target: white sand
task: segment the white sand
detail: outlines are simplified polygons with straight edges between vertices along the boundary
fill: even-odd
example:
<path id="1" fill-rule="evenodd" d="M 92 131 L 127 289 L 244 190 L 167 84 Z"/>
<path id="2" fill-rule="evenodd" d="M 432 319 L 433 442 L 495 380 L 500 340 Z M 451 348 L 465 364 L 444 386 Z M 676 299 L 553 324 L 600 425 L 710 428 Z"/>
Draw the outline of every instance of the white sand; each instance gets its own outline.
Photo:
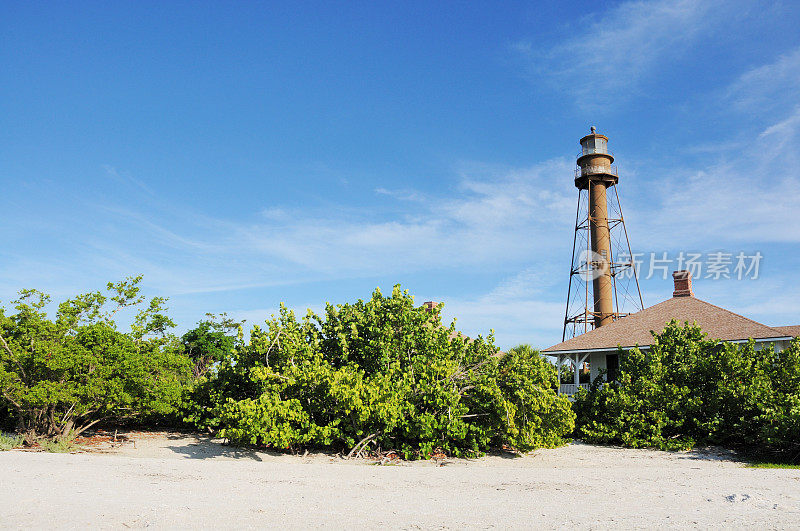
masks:
<path id="1" fill-rule="evenodd" d="M 750 469 L 724 456 L 707 452 L 673 453 L 588 446 L 579 443 L 555 450 L 541 450 L 522 458 L 491 457 L 477 460 L 452 460 L 441 466 L 432 462 L 403 463 L 391 466 L 377 466 L 366 460 L 345 460 L 325 455 L 291 456 L 241 451 L 213 442 L 175 434 L 133 434 L 136 443 L 99 453 L 53 454 L 22 451 L 0 452 L 0 527 L 5 528 L 71 528 L 89 526 L 124 528 L 231 528 L 248 527 L 301 528 L 322 526 L 334 528 L 619 528 L 691 527 L 800 528 L 800 469 Z"/>

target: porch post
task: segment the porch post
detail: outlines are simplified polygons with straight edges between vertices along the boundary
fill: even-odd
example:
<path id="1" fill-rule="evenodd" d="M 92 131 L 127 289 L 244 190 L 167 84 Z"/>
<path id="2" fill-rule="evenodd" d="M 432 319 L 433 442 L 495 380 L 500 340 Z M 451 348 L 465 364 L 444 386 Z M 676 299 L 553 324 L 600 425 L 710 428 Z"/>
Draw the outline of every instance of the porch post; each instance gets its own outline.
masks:
<path id="1" fill-rule="evenodd" d="M 576 388 L 576 391 L 578 387 L 580 382 L 579 373 L 579 358 L 580 354 L 576 352 L 575 355 L 574 377 L 575 390 Z"/>
<path id="2" fill-rule="evenodd" d="M 561 386 L 561 374 L 563 358 L 561 354 L 560 353 L 557 357 L 557 373 L 558 377 L 557 390 L 557 395 L 561 394 L 560 390 Z"/>

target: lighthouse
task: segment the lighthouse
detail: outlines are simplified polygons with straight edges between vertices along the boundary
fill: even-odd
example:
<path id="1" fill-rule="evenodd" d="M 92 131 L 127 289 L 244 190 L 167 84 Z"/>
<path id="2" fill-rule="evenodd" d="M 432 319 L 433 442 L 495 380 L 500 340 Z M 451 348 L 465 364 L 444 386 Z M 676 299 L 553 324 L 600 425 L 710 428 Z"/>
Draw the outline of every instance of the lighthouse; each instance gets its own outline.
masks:
<path id="1" fill-rule="evenodd" d="M 562 340 L 608 324 L 632 312 L 643 308 L 637 273 L 620 204 L 617 188 L 619 177 L 613 154 L 608 149 L 608 137 L 597 132 L 595 127 L 591 127 L 589 134 L 580 139 L 581 152 L 577 155 L 574 179 L 574 184 L 578 191 L 578 206 L 576 216 L 570 277 Z"/>

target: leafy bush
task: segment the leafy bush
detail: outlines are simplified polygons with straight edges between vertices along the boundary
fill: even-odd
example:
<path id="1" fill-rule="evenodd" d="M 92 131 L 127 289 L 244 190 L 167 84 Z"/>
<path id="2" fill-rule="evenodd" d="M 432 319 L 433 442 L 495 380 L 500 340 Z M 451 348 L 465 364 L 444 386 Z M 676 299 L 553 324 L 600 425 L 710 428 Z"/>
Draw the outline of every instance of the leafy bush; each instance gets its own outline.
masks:
<path id="1" fill-rule="evenodd" d="M 49 319 L 44 311 L 50 297 L 33 290 L 23 291 L 15 307 L 16 313 L 9 316 L 0 308 L 0 407 L 10 410 L 22 432 L 30 438 L 42 436 L 62 438 L 75 436 L 101 420 L 141 419 L 176 413 L 185 386 L 191 375 L 190 362 L 177 341 L 165 333 L 172 323 L 163 313 L 164 299 L 154 298 L 134 317 L 131 333 L 117 331 L 113 316 L 119 309 L 138 306 L 145 301 L 138 288 L 141 276 L 107 286 L 110 296 L 97 292 L 80 295 L 59 305 L 54 320 Z M 114 305 L 110 311 L 105 310 L 108 302 Z"/>
<path id="2" fill-rule="evenodd" d="M 22 435 L 16 434 L 8 434 L 0 431 L 0 451 L 5 451 L 13 449 L 18 447 L 23 444 L 23 439 Z"/>
<path id="3" fill-rule="evenodd" d="M 398 451 L 407 458 L 428 457 L 438 450 L 454 456 L 475 455 L 505 445 L 521 450 L 562 444 L 573 428 L 574 416 L 566 399 L 556 396 L 557 380 L 555 368 L 529 347 L 519 347 L 499 358 L 491 337 L 468 340 L 456 333 L 454 322 L 448 329 L 441 324 L 440 307 L 431 311 L 413 306 L 413 298 L 396 286 L 389 298 L 376 290 L 369 301 L 326 307 L 324 317 L 310 312 L 300 321 L 283 306 L 279 315 L 252 330 L 248 344 L 239 337 L 233 350 L 194 390 L 194 404 L 186 418 L 197 426 L 214 430 L 233 442 L 294 450 L 312 447 L 359 452 L 369 446 Z"/>
<path id="4" fill-rule="evenodd" d="M 620 356 L 620 371 L 616 382 L 604 385 L 597 379 L 589 390 L 577 394 L 574 406 L 577 416 L 577 435 L 588 442 L 619 444 L 632 447 L 650 446 L 665 449 L 683 449 L 700 443 L 771 452 L 792 460 L 800 456 L 800 341 L 795 340 L 788 349 L 776 353 L 772 348 L 756 349 L 754 343 L 734 344 L 707 339 L 698 327 L 671 322 L 660 334 L 654 334 L 655 342 L 649 350 L 634 349 Z"/>
<path id="5" fill-rule="evenodd" d="M 200 321 L 195 328 L 185 333 L 180 339 L 185 353 L 193 362 L 193 373 L 196 378 L 204 376 L 213 365 L 225 359 L 231 353 L 237 337 L 231 333 L 236 330 L 243 324 L 229 318 L 224 313 L 218 317 L 212 314 L 206 314 L 207 320 Z"/>

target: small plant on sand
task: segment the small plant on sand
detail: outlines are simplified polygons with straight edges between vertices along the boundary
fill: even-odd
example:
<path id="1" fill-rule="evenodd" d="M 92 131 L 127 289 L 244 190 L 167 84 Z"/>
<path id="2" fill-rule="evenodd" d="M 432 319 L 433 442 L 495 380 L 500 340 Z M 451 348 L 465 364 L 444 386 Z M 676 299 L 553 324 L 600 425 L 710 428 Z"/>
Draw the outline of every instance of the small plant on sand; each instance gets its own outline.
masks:
<path id="1" fill-rule="evenodd" d="M 40 446 L 47 452 L 52 453 L 70 453 L 79 450 L 80 446 L 75 443 L 74 437 L 68 436 L 62 437 L 58 437 L 51 439 L 41 439 L 39 442 Z"/>
<path id="2" fill-rule="evenodd" d="M 747 464 L 747 467 L 752 468 L 780 469 L 800 469 L 800 464 L 783 463 L 763 462 L 755 462 Z"/>
<path id="3" fill-rule="evenodd" d="M 13 434 L 8 434 L 0 431 L 0 451 L 5 451 L 13 449 L 18 447 L 22 445 L 24 440 L 23 435 Z"/>

